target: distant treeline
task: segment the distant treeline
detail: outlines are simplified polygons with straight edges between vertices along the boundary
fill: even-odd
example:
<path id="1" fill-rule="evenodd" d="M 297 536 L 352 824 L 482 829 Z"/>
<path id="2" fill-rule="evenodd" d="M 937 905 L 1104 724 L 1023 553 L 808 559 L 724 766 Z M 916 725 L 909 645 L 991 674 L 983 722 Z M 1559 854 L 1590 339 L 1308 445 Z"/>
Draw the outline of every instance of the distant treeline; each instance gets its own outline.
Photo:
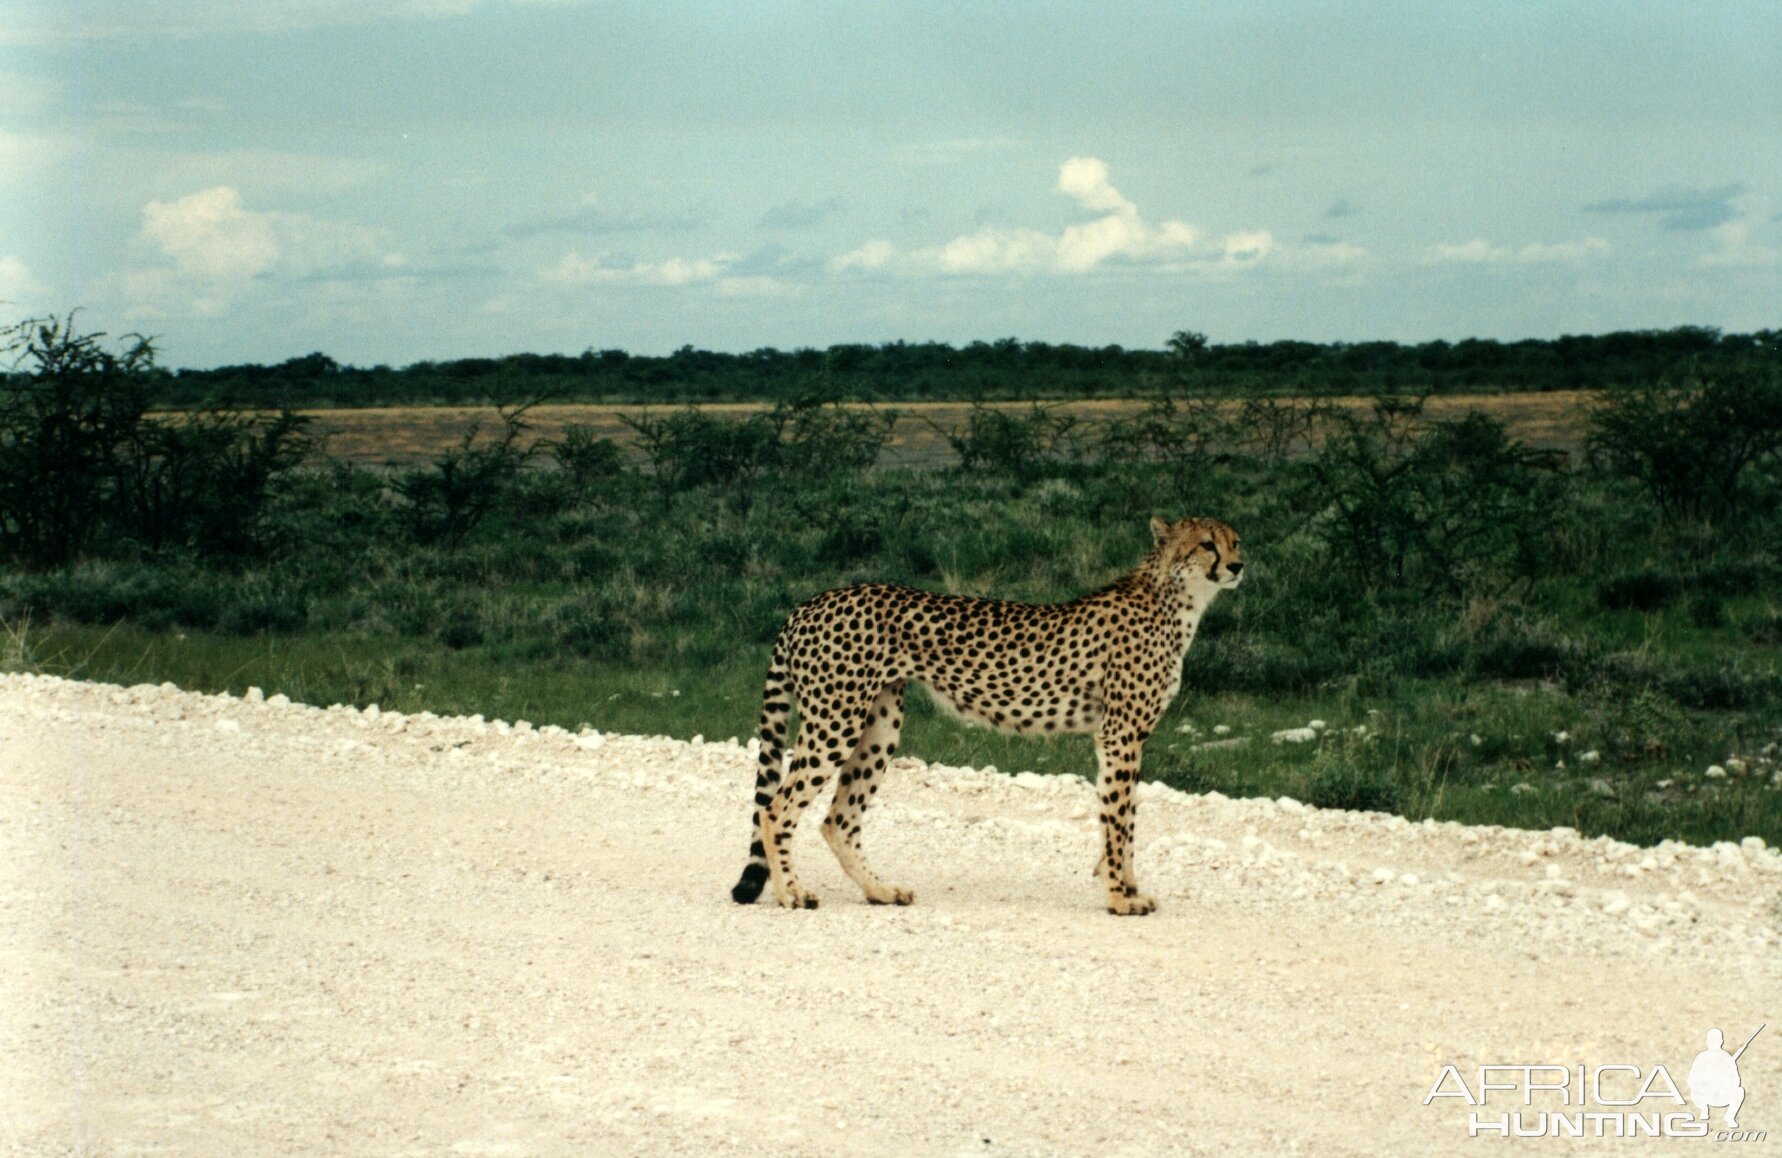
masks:
<path id="1" fill-rule="evenodd" d="M 260 408 L 503 403 L 532 399 L 663 404 L 844 398 L 880 401 L 1050 399 L 1145 396 L 1162 392 L 1235 396 L 1538 391 L 1603 388 L 1708 372 L 1730 363 L 1782 361 L 1782 330 L 1726 335 L 1710 327 L 1690 327 L 1542 340 L 1321 343 L 1290 341 L 1213 344 L 1197 332 L 1179 331 L 1163 349 L 1095 348 L 1006 339 L 957 347 L 943 343 L 852 344 L 784 351 L 769 347 L 738 355 L 684 347 L 667 356 L 632 355 L 616 348 L 573 355 L 527 354 L 360 368 L 317 352 L 273 365 L 247 364 L 204 370 L 156 370 L 156 404 L 176 408 L 217 404 Z"/>

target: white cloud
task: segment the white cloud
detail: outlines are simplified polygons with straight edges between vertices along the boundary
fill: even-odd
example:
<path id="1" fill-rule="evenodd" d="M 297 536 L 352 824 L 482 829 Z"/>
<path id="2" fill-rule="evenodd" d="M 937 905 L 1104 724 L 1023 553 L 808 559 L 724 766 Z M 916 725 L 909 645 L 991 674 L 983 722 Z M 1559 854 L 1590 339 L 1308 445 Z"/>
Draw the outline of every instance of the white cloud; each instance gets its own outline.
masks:
<path id="1" fill-rule="evenodd" d="M 542 274 L 546 280 L 572 286 L 599 284 L 633 284 L 667 286 L 683 286 L 717 280 L 735 259 L 735 255 L 725 254 L 710 258 L 670 258 L 657 262 L 637 261 L 627 265 L 607 265 L 600 256 L 586 257 L 572 251 Z"/>
<path id="2" fill-rule="evenodd" d="M 140 314 L 164 316 L 186 311 L 209 316 L 223 311 L 257 279 L 270 276 L 304 277 L 371 264 L 383 269 L 400 268 L 404 258 L 387 250 L 383 231 L 299 214 L 248 209 L 235 187 L 218 186 L 169 201 L 150 201 L 144 206 L 137 246 L 165 259 L 163 264 L 128 270 L 109 279 Z"/>
<path id="3" fill-rule="evenodd" d="M 698 257 L 675 256 L 657 260 L 622 258 L 599 254 L 589 257 L 573 250 L 537 273 L 538 280 L 559 291 L 605 289 L 613 302 L 654 299 L 657 293 L 674 292 L 678 298 L 710 303 L 721 300 L 737 303 L 734 308 L 752 308 L 745 304 L 795 298 L 806 289 L 798 278 L 768 273 L 760 255 L 745 256 L 733 251 Z M 539 296 L 535 293 L 518 305 L 510 294 L 485 302 L 481 310 L 488 314 L 522 312 Z"/>
<path id="4" fill-rule="evenodd" d="M 1478 263 L 1507 260 L 1511 251 L 1494 246 L 1482 239 L 1475 239 L 1471 242 L 1458 244 L 1439 244 L 1430 248 L 1427 255 L 1430 261 Z"/>
<path id="5" fill-rule="evenodd" d="M 919 256 L 945 272 L 962 274 L 1023 272 L 1040 269 L 1055 262 L 1058 240 L 1033 229 L 1006 229 L 987 227 L 973 234 L 956 238 Z"/>
<path id="6" fill-rule="evenodd" d="M 641 260 L 613 263 L 598 255 L 589 258 L 573 251 L 539 274 L 543 280 L 567 288 L 599 285 L 668 287 L 673 288 L 704 287 L 725 298 L 755 298 L 786 297 L 800 292 L 797 283 L 766 274 L 747 272 L 750 264 L 734 252 L 699 258 L 672 257 L 658 261 Z"/>
<path id="7" fill-rule="evenodd" d="M 1710 231 L 1718 247 L 1698 258 L 1701 266 L 1713 268 L 1763 267 L 1777 264 L 1778 252 L 1753 239 L 1749 222 L 1743 218 L 1716 226 Z"/>
<path id="8" fill-rule="evenodd" d="M 856 249 L 830 259 L 827 266 L 833 272 L 843 272 L 854 269 L 873 271 L 884 269 L 897 257 L 897 247 L 890 242 L 879 238 L 865 242 Z"/>
<path id="9" fill-rule="evenodd" d="M 151 201 L 142 210 L 143 225 L 137 241 L 161 251 L 182 274 L 210 281 L 235 281 L 274 271 L 302 275 L 369 260 L 387 262 L 383 231 L 347 223 L 334 222 L 301 214 L 247 209 L 235 187 L 219 186 L 167 202 Z"/>
<path id="10" fill-rule="evenodd" d="M 213 281 L 250 278 L 273 267 L 280 254 L 270 214 L 249 212 L 242 207 L 237 190 L 224 186 L 198 192 L 171 202 L 150 201 L 142 210 L 143 224 L 139 239 L 155 247 L 172 259 L 182 273 Z"/>
<path id="11" fill-rule="evenodd" d="M 31 315 L 45 308 L 48 291 L 32 273 L 25 262 L 16 255 L 8 254 L 0 257 L 0 313 L 7 315 Z"/>
<path id="12" fill-rule="evenodd" d="M 1057 187 L 1058 191 L 1078 201 L 1086 210 L 1137 215 L 1137 207 L 1120 194 L 1110 183 L 1107 165 L 1095 157 L 1074 157 L 1066 160 L 1061 167 Z"/>
<path id="13" fill-rule="evenodd" d="M 1056 235 L 1022 226 L 990 226 L 937 244 L 900 252 L 890 241 L 874 239 L 829 261 L 830 271 L 889 271 L 909 274 L 996 275 L 1048 273 L 1082 275 L 1113 263 L 1171 269 L 1190 263 L 1231 266 L 1252 264 L 1268 255 L 1274 244 L 1266 232 L 1241 232 L 1222 239 L 1207 239 L 1200 229 L 1176 219 L 1153 224 L 1111 182 L 1106 164 L 1094 157 L 1072 157 L 1061 165 L 1055 190 L 1098 217 L 1068 226 Z"/>
<path id="14" fill-rule="evenodd" d="M 1577 241 L 1556 243 L 1532 243 L 1516 248 L 1495 245 L 1479 238 L 1462 244 L 1437 244 L 1426 252 L 1426 261 L 1471 264 L 1542 264 L 1579 262 L 1607 255 L 1613 249 L 1607 241 L 1592 237 Z"/>
<path id="15" fill-rule="evenodd" d="M 1583 261 L 1605 256 L 1612 251 L 1612 246 L 1604 240 L 1592 237 L 1577 241 L 1548 244 L 1532 243 L 1517 251 L 1514 260 L 1520 264 L 1565 263 Z"/>

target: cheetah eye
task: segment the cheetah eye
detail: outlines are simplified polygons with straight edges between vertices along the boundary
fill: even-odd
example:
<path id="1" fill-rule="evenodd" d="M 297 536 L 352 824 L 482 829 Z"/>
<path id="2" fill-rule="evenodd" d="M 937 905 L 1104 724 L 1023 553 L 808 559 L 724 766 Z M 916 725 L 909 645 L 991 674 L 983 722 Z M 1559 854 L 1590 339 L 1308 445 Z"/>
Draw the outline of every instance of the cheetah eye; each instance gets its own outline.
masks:
<path id="1" fill-rule="evenodd" d="M 1213 540 L 1209 539 L 1200 544 L 1201 549 L 1209 550 L 1214 549 L 1215 545 Z"/>

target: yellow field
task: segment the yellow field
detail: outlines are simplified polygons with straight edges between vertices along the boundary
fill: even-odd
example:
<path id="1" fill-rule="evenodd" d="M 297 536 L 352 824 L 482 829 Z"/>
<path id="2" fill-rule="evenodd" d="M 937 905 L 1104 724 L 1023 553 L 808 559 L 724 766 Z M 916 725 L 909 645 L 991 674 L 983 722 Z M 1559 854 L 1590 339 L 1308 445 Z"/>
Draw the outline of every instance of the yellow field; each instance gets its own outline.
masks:
<path id="1" fill-rule="evenodd" d="M 313 430 L 326 436 L 330 454 L 365 464 L 410 463 L 425 459 L 457 443 L 472 423 L 481 421 L 485 433 L 499 428 L 499 419 L 493 407 L 418 407 L 305 410 L 316 421 Z M 1431 396 L 1424 411 L 1426 420 L 1456 418 L 1470 410 L 1480 410 L 1505 422 L 1512 437 L 1534 446 L 1570 450 L 1580 445 L 1586 426 L 1589 394 L 1581 392 Z M 881 406 L 899 412 L 886 461 L 908 465 L 938 465 L 952 459 L 944 437 L 934 426 L 950 430 L 962 423 L 973 404 L 961 402 L 914 402 Z M 529 438 L 555 439 L 568 425 L 584 425 L 626 444 L 636 437 L 620 416 L 664 413 L 673 408 L 624 405 L 543 405 L 528 411 Z M 1139 412 L 1147 404 L 1140 400 L 1095 400 L 1055 404 L 1057 412 L 1098 421 Z M 704 404 L 697 409 L 719 416 L 740 417 L 769 408 L 761 403 Z M 1339 398 L 1335 404 L 1358 410 L 1371 406 L 1371 398 Z M 1030 403 L 992 403 L 995 408 L 1024 411 Z"/>

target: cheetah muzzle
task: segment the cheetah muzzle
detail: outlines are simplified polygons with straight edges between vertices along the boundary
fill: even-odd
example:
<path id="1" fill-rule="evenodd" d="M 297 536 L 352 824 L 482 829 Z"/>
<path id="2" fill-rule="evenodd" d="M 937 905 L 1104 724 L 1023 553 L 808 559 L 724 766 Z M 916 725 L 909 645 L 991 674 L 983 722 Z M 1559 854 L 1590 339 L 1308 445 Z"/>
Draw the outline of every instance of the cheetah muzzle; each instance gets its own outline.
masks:
<path id="1" fill-rule="evenodd" d="M 768 885 L 783 908 L 817 908 L 818 899 L 799 885 L 792 863 L 792 836 L 804 808 L 827 786 L 835 793 L 821 832 L 843 868 L 872 904 L 909 905 L 913 892 L 881 883 L 861 851 L 862 818 L 899 743 L 907 682 L 919 681 L 941 707 L 971 722 L 1018 734 L 1093 733 L 1103 847 L 1098 870 L 1110 914 L 1145 915 L 1157 907 L 1137 886 L 1132 862 L 1135 797 L 1143 746 L 1180 687 L 1183 660 L 1204 612 L 1220 592 L 1240 584 L 1244 567 L 1234 531 L 1218 520 L 1151 520 L 1154 546 L 1132 572 L 1101 590 L 1063 604 L 1029 604 L 938 594 L 895 585 L 869 584 L 828 591 L 795 608 L 776 640 L 764 690 L 749 861 L 731 895 L 738 903 L 753 903 Z M 788 719 L 794 704 L 802 717 L 789 763 L 784 761 Z"/>

